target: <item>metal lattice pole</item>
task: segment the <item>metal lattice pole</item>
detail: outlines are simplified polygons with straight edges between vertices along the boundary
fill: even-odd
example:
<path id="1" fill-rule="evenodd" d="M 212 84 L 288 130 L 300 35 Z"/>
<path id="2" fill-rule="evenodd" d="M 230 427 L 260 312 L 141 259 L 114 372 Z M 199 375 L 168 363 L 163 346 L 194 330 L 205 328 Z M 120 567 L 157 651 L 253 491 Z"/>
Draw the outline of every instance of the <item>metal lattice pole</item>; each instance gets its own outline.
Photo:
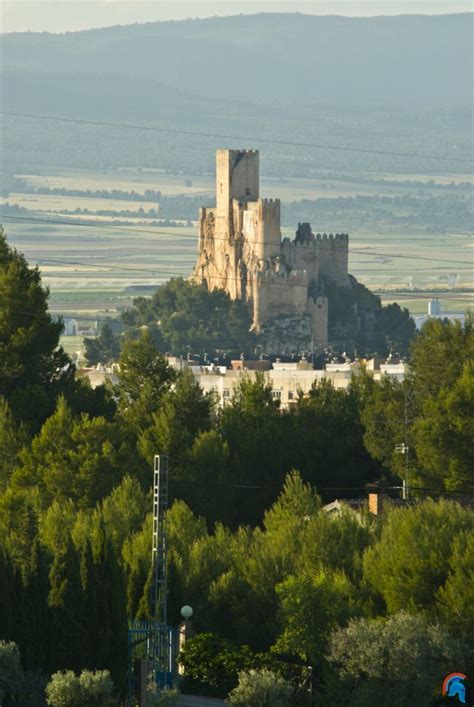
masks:
<path id="1" fill-rule="evenodd" d="M 168 506 L 168 482 L 169 460 L 167 455 L 156 455 L 154 459 L 153 511 L 152 565 L 153 569 L 153 581 L 151 603 L 152 618 L 155 625 L 154 637 L 151 642 L 150 651 L 156 681 L 164 684 L 170 671 L 171 659 L 171 651 L 169 631 L 167 616 L 167 593 L 166 556 L 167 548 L 165 523 Z"/>
<path id="2" fill-rule="evenodd" d="M 166 577 L 166 541 L 165 518 L 168 507 L 168 473 L 169 463 L 168 456 L 162 455 L 156 455 L 154 459 L 153 509 L 153 531 L 152 554 L 153 577 L 152 618 L 159 623 L 167 624 Z"/>

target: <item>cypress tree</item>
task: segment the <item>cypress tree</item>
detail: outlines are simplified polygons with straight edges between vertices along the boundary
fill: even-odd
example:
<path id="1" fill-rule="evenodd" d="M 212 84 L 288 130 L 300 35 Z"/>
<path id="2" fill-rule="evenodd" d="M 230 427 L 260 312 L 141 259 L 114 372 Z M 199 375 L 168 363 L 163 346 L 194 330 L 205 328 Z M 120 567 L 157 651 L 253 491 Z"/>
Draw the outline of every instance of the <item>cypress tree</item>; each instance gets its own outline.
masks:
<path id="1" fill-rule="evenodd" d="M 124 578 L 112 545 L 105 534 L 102 523 L 96 532 L 93 544 L 95 592 L 96 604 L 94 612 L 96 619 L 96 669 L 109 669 L 115 684 L 119 685 L 123 682 L 126 671 L 127 651 L 127 629 L 126 598 Z"/>
<path id="2" fill-rule="evenodd" d="M 0 546 L 0 640 L 14 640 L 15 614 L 15 603 L 16 597 L 15 588 L 15 571 L 10 557 L 4 548 Z"/>
<path id="3" fill-rule="evenodd" d="M 49 573 L 50 588 L 48 602 L 51 612 L 51 636 L 50 641 L 53 648 L 52 662 L 53 670 L 70 669 L 79 671 L 83 668 L 86 631 L 86 615 L 84 603 L 84 595 L 82 587 L 79 557 L 70 539 L 65 550 L 60 550 L 55 554 Z"/>

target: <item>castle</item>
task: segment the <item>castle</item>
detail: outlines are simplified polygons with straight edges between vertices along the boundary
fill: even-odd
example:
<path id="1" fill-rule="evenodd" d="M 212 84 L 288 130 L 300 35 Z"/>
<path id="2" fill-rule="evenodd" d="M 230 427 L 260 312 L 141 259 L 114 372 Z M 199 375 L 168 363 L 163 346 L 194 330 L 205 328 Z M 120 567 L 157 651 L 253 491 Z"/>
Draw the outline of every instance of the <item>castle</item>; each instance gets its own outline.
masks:
<path id="1" fill-rule="evenodd" d="M 255 150 L 218 150 L 216 154 L 216 208 L 202 207 L 199 212 L 199 249 L 197 261 L 191 278 L 194 282 L 204 284 L 211 290 L 217 288 L 225 290 L 231 298 L 247 302 L 251 310 L 253 321 L 252 328 L 258 333 L 264 333 L 280 321 L 288 329 L 297 330 L 315 345 L 325 346 L 328 339 L 328 300 L 323 291 L 323 282 L 327 280 L 341 286 L 350 286 L 348 274 L 348 234 L 313 234 L 308 223 L 299 224 L 295 239 L 281 238 L 280 217 L 280 201 L 276 199 L 263 199 L 259 197 L 259 152 Z"/>

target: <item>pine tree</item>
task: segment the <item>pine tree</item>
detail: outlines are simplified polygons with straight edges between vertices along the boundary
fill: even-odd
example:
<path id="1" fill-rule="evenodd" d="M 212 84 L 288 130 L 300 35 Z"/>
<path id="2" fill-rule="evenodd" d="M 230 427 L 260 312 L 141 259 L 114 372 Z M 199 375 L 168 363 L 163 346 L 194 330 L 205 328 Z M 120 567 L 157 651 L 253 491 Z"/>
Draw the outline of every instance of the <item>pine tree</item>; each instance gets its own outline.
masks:
<path id="1" fill-rule="evenodd" d="M 5 490 L 14 471 L 19 462 L 18 457 L 19 452 L 27 441 L 27 435 L 24 426 L 20 425 L 14 420 L 6 400 L 0 396 L 0 491 Z"/>
<path id="2" fill-rule="evenodd" d="M 4 232 L 0 226 L 0 394 L 7 399 L 15 418 L 29 422 L 34 429 L 53 411 L 56 395 L 72 386 L 74 373 L 68 357 L 58 345 L 63 325 L 61 321 L 54 321 L 48 311 L 47 302 L 49 291 L 41 285 L 41 276 L 38 268 L 30 268 L 24 256 L 8 246 Z"/>

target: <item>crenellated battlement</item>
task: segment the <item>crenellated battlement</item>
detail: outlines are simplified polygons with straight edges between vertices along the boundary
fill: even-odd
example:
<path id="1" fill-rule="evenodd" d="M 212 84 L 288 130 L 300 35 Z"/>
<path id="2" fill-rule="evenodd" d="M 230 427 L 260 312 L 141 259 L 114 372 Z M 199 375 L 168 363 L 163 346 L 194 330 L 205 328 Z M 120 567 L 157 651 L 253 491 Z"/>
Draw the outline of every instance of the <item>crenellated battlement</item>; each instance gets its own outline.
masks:
<path id="1" fill-rule="evenodd" d="M 344 233 L 313 233 L 309 223 L 299 223 L 294 239 L 281 238 L 281 203 L 279 198 L 259 198 L 259 150 L 246 149 L 242 150 L 218 150 L 216 156 L 216 207 L 202 207 L 199 212 L 199 253 L 193 277 L 196 282 L 203 282 L 211 289 L 221 287 L 234 299 L 243 299 L 253 310 L 253 328 L 258 331 L 263 323 L 280 316 L 303 317 L 312 315 L 313 339 L 324 342 L 327 332 L 327 301 L 313 301 L 308 295 L 311 285 L 318 284 L 321 279 L 328 278 L 340 285 L 349 285 L 348 272 L 349 235 Z"/>

